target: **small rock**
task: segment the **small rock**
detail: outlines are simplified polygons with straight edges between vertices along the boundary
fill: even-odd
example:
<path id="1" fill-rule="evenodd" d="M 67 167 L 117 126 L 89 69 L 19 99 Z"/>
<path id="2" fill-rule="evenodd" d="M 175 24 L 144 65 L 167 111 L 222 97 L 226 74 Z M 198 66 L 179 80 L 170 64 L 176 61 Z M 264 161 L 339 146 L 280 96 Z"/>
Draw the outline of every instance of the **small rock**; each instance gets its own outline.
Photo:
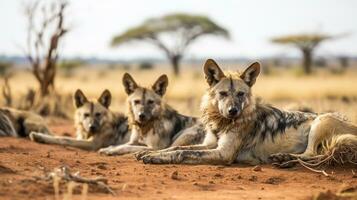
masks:
<path id="1" fill-rule="evenodd" d="M 218 173 L 217 173 L 213 176 L 217 178 L 222 178 L 224 176 L 222 174 Z"/>
<path id="2" fill-rule="evenodd" d="M 172 178 L 170 179 L 177 180 L 179 179 L 178 175 L 178 171 L 173 171 L 175 172 L 172 172 L 170 177 Z"/>
<path id="3" fill-rule="evenodd" d="M 267 184 L 271 184 L 275 185 L 279 184 L 284 181 L 284 179 L 279 177 L 271 177 L 269 178 L 265 181 L 263 182 Z"/>
<path id="4" fill-rule="evenodd" d="M 247 180 L 255 182 L 258 180 L 258 177 L 253 175 L 254 176 L 252 176 Z"/>
<path id="5" fill-rule="evenodd" d="M 98 165 L 97 168 L 99 169 L 106 170 L 108 168 L 104 165 Z"/>
<path id="6" fill-rule="evenodd" d="M 262 167 L 259 165 L 258 165 L 254 167 L 253 170 L 254 171 L 259 172 L 257 171 L 262 171 Z"/>

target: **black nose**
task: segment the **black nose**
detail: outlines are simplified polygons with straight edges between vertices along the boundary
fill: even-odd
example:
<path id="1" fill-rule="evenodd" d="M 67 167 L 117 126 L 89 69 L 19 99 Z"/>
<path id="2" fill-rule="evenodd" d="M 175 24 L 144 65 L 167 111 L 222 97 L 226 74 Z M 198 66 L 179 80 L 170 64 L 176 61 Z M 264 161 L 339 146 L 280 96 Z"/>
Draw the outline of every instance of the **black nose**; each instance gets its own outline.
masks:
<path id="1" fill-rule="evenodd" d="M 139 115 L 139 119 L 142 120 L 146 119 L 145 118 L 145 114 L 144 113 L 140 113 Z"/>
<path id="2" fill-rule="evenodd" d="M 228 112 L 230 116 L 234 116 L 238 113 L 238 109 L 235 107 L 230 107 L 228 110 Z"/>
<path id="3" fill-rule="evenodd" d="M 91 125 L 89 126 L 90 132 L 94 132 L 96 129 L 97 128 L 93 125 Z"/>

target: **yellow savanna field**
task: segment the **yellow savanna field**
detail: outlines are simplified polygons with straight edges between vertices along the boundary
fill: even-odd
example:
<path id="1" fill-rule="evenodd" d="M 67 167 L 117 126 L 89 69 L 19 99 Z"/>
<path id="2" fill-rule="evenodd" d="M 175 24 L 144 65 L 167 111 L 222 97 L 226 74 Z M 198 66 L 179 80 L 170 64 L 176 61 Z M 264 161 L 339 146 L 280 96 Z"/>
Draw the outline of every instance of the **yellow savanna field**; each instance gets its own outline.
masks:
<path id="1" fill-rule="evenodd" d="M 330 111 L 339 112 L 345 115 L 353 122 L 357 122 L 357 102 L 357 70 L 352 68 L 341 73 L 335 74 L 325 69 L 316 71 L 313 75 L 300 75 L 289 69 L 282 69 L 276 70 L 268 75 L 263 73 L 259 77 L 253 88 L 254 95 L 260 98 L 264 102 L 284 108 L 297 108 L 302 106 L 310 108 L 316 112 L 325 112 Z M 70 95 L 78 88 L 82 89 L 88 97 L 95 98 L 105 89 L 109 89 L 113 96 L 112 109 L 125 112 L 126 108 L 125 101 L 126 95 L 123 88 L 121 79 L 124 73 L 128 72 L 133 75 L 138 84 L 145 86 L 150 86 L 160 74 L 167 74 L 169 77 L 169 85 L 165 98 L 167 102 L 182 113 L 198 116 L 200 115 L 200 111 L 199 107 L 201 98 L 207 88 L 201 66 L 197 64 L 195 65 L 184 65 L 180 77 L 173 76 L 169 66 L 163 65 L 159 65 L 155 68 L 151 70 L 139 70 L 133 67 L 135 69 L 124 70 L 119 67 L 116 69 L 101 68 L 96 66 L 81 68 L 72 72 L 70 76 L 66 75 L 60 71 L 56 80 L 56 90 L 59 94 Z M 21 97 L 30 88 L 34 88 L 38 87 L 37 82 L 29 71 L 21 70 L 14 73 L 10 80 L 10 86 L 16 103 L 16 97 Z M 234 65 L 230 64 L 228 65 L 222 64 L 222 68 L 232 70 L 241 69 L 245 66 L 240 64 Z"/>

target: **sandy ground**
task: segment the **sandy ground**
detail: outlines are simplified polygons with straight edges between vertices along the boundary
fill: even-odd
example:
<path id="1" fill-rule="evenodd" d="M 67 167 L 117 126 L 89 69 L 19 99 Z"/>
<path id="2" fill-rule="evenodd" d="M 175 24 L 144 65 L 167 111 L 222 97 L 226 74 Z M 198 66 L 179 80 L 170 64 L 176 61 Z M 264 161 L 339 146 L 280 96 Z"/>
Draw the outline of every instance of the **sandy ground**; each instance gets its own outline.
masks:
<path id="1" fill-rule="evenodd" d="M 72 148 L 67 148 L 34 143 L 26 139 L 10 138 L 0 138 L 0 199 L 54 199 L 54 191 L 51 184 L 34 178 L 43 176 L 47 172 L 57 167 L 66 165 L 74 171 L 79 171 L 82 176 L 89 177 L 103 176 L 109 180 L 109 185 L 117 192 L 116 196 L 93 190 L 90 186 L 87 199 L 207 199 L 309 199 L 317 193 L 329 190 L 336 191 L 343 185 L 357 185 L 357 179 L 352 176 L 353 167 L 337 168 L 328 170 L 332 175 L 328 177 L 312 172 L 300 167 L 288 169 L 277 169 L 269 165 L 263 165 L 261 171 L 254 171 L 252 166 L 233 165 L 229 166 L 214 166 L 202 165 L 198 166 L 182 165 L 146 165 L 136 161 L 132 155 L 116 157 L 106 157 L 93 152 L 88 152 Z M 74 134 L 70 122 L 60 121 L 50 126 L 54 132 L 64 134 Z M 77 194 L 71 199 L 82 199 L 81 194 Z M 174 171 L 178 175 L 173 177 Z"/>

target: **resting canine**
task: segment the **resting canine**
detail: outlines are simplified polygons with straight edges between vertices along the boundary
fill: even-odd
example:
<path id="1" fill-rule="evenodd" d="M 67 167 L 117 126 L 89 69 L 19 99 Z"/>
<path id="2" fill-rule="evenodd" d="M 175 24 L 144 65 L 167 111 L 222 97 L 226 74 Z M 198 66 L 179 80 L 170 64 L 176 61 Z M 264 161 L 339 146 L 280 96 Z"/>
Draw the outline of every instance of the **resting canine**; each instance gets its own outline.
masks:
<path id="1" fill-rule="evenodd" d="M 325 148 L 331 148 L 341 145 L 357 145 L 357 127 L 341 119 L 333 114 L 326 114 L 320 115 L 295 111 L 286 111 L 267 105 L 260 104 L 255 102 L 251 90 L 260 72 L 260 63 L 253 63 L 241 74 L 233 73 L 225 74 L 213 60 L 209 59 L 205 64 L 204 71 L 207 82 L 210 86 L 202 100 L 203 122 L 207 129 L 206 137 L 202 145 L 179 147 L 174 151 L 162 151 L 145 154 L 139 158 L 145 163 L 154 163 L 158 164 L 167 163 L 208 164 L 229 164 L 235 162 L 252 164 L 267 163 L 273 161 L 281 162 L 298 157 L 302 159 L 307 159 L 317 155 Z M 321 145 L 323 144 L 334 144 L 332 145 Z"/>
<path id="2" fill-rule="evenodd" d="M 43 134 L 40 132 L 34 132 L 30 134 L 30 137 L 33 141 L 50 144 L 56 144 L 66 146 L 70 146 L 86 150 L 93 150 L 95 151 L 101 148 L 124 143 L 128 141 L 130 133 L 128 126 L 127 117 L 120 113 L 116 113 L 109 110 L 109 107 L 111 103 L 111 93 L 106 89 L 97 100 L 88 100 L 81 90 L 77 90 L 74 96 L 74 100 L 76 108 L 75 115 L 75 122 L 77 138 L 73 138 L 60 136 L 50 136 Z"/>
<path id="3" fill-rule="evenodd" d="M 113 146 L 102 149 L 98 152 L 108 155 L 119 155 L 136 152 L 144 150 L 154 150 L 163 149 L 172 146 L 176 146 L 200 143 L 204 137 L 203 126 L 197 123 L 195 118 L 182 115 L 165 103 L 163 102 L 162 98 L 166 91 L 168 84 L 168 79 L 166 75 L 160 76 L 150 89 L 138 86 L 132 77 L 127 72 L 123 77 L 123 84 L 128 95 L 128 105 L 129 111 L 128 116 L 132 131 L 130 140 L 126 145 Z"/>
<path id="4" fill-rule="evenodd" d="M 0 136 L 26 137 L 30 136 L 29 135 L 32 131 L 41 132 L 45 134 L 50 134 L 50 132 L 43 118 L 40 116 L 31 112 L 19 110 L 11 108 L 0 108 Z"/>

